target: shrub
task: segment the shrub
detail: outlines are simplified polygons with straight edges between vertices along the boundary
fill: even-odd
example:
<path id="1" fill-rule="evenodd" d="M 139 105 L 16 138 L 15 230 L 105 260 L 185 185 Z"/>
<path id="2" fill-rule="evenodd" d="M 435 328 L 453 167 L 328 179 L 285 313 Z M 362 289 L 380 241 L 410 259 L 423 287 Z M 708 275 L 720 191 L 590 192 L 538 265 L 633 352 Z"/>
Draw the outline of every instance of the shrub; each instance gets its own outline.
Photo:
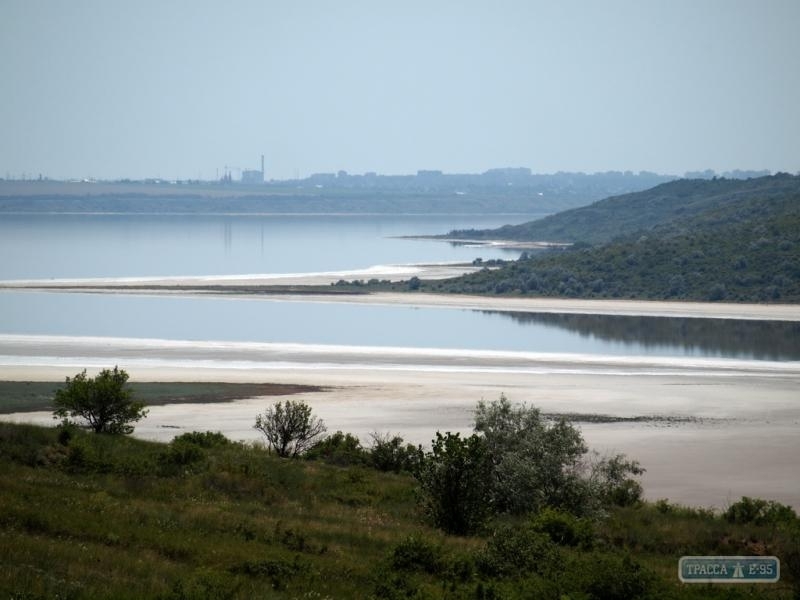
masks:
<path id="1" fill-rule="evenodd" d="M 654 579 L 653 574 L 636 562 L 627 553 L 621 556 L 590 553 L 586 557 L 575 571 L 582 575 L 579 584 L 592 600 L 635 600 L 645 597 L 651 589 Z"/>
<path id="2" fill-rule="evenodd" d="M 165 467 L 179 466 L 184 467 L 195 464 L 204 460 L 206 456 L 203 448 L 198 445 L 181 440 L 176 438 L 159 454 L 158 459 L 160 464 Z"/>
<path id="3" fill-rule="evenodd" d="M 739 501 L 734 503 L 723 513 L 723 517 L 730 523 L 763 525 L 767 524 L 774 525 L 781 523 L 791 523 L 797 519 L 797 515 L 791 507 L 774 501 L 769 501 L 757 498 L 750 498 L 745 496 Z"/>
<path id="4" fill-rule="evenodd" d="M 404 471 L 413 472 L 418 468 L 423 453 L 421 447 L 403 443 L 402 437 L 396 436 L 391 437 L 377 433 L 372 433 L 372 445 L 369 451 L 369 458 L 372 466 L 379 470 L 398 472 Z"/>
<path id="5" fill-rule="evenodd" d="M 630 476 L 642 475 L 645 471 L 635 460 L 627 460 L 624 455 L 620 454 L 611 457 L 606 457 L 595 462 L 591 465 L 590 484 L 593 488 L 593 494 L 602 506 L 632 506 L 641 502 L 643 490 L 641 484 Z"/>
<path id="6" fill-rule="evenodd" d="M 586 519 L 579 518 L 569 513 L 549 508 L 545 508 L 534 518 L 531 524 L 533 530 L 547 535 L 556 545 L 589 548 L 593 545 L 594 533 L 591 522 Z"/>
<path id="7" fill-rule="evenodd" d="M 559 570 L 561 558 L 559 551 L 548 535 L 535 530 L 530 526 L 515 526 L 507 525 L 494 531 L 486 546 L 476 557 L 476 567 L 481 574 L 492 577 L 522 576 L 528 573 L 549 574 Z"/>
<path id="8" fill-rule="evenodd" d="M 323 421 L 312 415 L 311 409 L 305 402 L 288 400 L 283 403 L 279 402 L 268 408 L 263 415 L 257 415 L 254 428 L 262 432 L 266 438 L 269 446 L 281 457 L 295 457 L 314 446 L 326 429 Z"/>
<path id="9" fill-rule="evenodd" d="M 437 431 L 431 452 L 426 453 L 415 475 L 420 484 L 419 499 L 425 513 L 435 525 L 450 533 L 463 535 L 477 530 L 484 522 L 490 511 L 491 493 L 491 466 L 484 438 L 474 435 L 463 440 L 458 433 L 454 434 L 447 432 L 444 436 Z"/>
<path id="10" fill-rule="evenodd" d="M 358 438 L 350 434 L 345 434 L 338 430 L 336 433 L 325 438 L 306 451 L 304 458 L 311 460 L 320 460 L 341 466 L 365 464 L 368 460 L 367 452 L 361 446 Z"/>
<path id="11" fill-rule="evenodd" d="M 415 571 L 421 571 L 431 574 L 438 573 L 442 568 L 443 564 L 441 548 L 440 548 L 425 540 L 415 536 L 409 536 L 394 548 L 390 559 L 392 568 L 396 570 Z"/>
<path id="12" fill-rule="evenodd" d="M 194 431 L 182 434 L 173 438 L 173 443 L 181 443 L 179 442 L 189 443 L 207 449 L 231 444 L 230 440 L 220 432 L 213 432 L 209 431 L 201 432 Z"/>

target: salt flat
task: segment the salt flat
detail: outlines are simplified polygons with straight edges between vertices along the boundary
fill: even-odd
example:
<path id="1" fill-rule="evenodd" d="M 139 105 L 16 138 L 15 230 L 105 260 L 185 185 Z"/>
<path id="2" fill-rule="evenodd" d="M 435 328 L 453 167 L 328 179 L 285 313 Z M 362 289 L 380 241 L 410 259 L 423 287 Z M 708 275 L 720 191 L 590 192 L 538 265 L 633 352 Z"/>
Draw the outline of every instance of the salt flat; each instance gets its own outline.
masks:
<path id="1" fill-rule="evenodd" d="M 620 416 L 663 415 L 695 418 L 693 422 L 669 424 L 665 422 L 581 424 L 589 446 L 602 453 L 621 452 L 639 460 L 647 470 L 643 480 L 646 496 L 699 505 L 721 507 L 743 495 L 766 497 L 800 507 L 800 416 L 800 362 L 782 362 L 689 358 L 631 357 L 281 344 L 231 343 L 3 335 L 0 339 L 0 380 L 59 380 L 86 367 L 90 370 L 119 363 L 138 381 L 207 381 L 291 383 L 325 386 L 327 391 L 291 396 L 309 403 L 332 431 L 354 432 L 366 443 L 372 431 L 398 433 L 410 442 L 428 444 L 436 430 L 469 431 L 475 405 L 480 399 L 491 400 L 504 393 L 514 402 L 525 402 L 552 413 L 592 413 Z M 137 425 L 135 436 L 164 441 L 186 430 L 219 430 L 234 439 L 258 440 L 258 433 L 251 428 L 256 415 L 276 398 L 253 398 L 229 403 L 153 406 L 147 419 Z M 2 415 L 2 419 L 53 424 L 48 412 Z"/>

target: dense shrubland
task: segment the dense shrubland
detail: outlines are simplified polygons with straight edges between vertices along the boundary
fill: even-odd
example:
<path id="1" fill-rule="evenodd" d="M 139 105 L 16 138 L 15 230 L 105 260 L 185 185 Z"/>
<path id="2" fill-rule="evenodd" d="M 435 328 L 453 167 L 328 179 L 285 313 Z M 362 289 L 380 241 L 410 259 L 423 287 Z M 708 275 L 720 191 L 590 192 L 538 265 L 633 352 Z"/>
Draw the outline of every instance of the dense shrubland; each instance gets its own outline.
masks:
<path id="1" fill-rule="evenodd" d="M 609 199 L 520 226 L 480 232 L 453 232 L 459 236 L 576 242 L 571 249 L 537 253 L 501 267 L 442 282 L 426 282 L 420 289 L 439 292 L 593 298 L 621 298 L 751 302 L 800 302 L 800 176 L 778 175 L 754 180 L 675 181 L 647 191 Z"/>

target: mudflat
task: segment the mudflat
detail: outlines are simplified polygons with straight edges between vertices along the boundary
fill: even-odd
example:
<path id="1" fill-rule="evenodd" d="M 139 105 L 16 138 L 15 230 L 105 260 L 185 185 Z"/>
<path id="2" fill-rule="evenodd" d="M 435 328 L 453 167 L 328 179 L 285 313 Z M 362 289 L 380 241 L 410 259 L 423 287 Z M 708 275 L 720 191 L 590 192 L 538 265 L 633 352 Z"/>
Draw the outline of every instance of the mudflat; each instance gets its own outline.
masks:
<path id="1" fill-rule="evenodd" d="M 292 394 L 291 399 L 307 401 L 332 431 L 341 430 L 358 435 L 366 445 L 372 432 L 391 432 L 415 443 L 428 444 L 437 430 L 470 432 L 475 403 L 505 395 L 511 400 L 535 405 L 545 412 L 659 418 L 631 421 L 578 423 L 589 445 L 602 454 L 622 452 L 640 461 L 647 470 L 643 480 L 646 496 L 695 505 L 723 507 L 743 495 L 766 497 L 800 508 L 800 465 L 794 458 L 800 454 L 800 363 L 722 359 L 588 356 L 584 355 L 279 344 L 228 343 L 35 336 L 0 336 L 0 381 L 58 381 L 81 370 L 118 364 L 130 372 L 132 381 L 264 383 L 318 386 L 326 389 Z M 187 430 L 217 430 L 234 439 L 257 440 L 259 435 L 252 427 L 256 415 L 282 396 L 257 396 L 228 402 L 170 404 L 152 407 L 147 418 L 136 426 L 135 436 L 165 441 Z M 3 419 L 53 424 L 49 411 L 4 414 Z"/>

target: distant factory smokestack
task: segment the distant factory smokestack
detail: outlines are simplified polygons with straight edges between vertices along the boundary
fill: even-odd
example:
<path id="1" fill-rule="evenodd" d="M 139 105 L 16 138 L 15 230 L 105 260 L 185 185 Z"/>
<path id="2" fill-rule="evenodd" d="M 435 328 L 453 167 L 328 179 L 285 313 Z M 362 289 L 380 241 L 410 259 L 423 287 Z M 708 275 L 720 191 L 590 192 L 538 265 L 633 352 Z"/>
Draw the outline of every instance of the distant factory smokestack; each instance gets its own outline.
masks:
<path id="1" fill-rule="evenodd" d="M 261 170 L 246 170 L 242 171 L 241 182 L 247 184 L 259 184 L 264 183 L 264 156 L 262 153 L 261 158 Z"/>

